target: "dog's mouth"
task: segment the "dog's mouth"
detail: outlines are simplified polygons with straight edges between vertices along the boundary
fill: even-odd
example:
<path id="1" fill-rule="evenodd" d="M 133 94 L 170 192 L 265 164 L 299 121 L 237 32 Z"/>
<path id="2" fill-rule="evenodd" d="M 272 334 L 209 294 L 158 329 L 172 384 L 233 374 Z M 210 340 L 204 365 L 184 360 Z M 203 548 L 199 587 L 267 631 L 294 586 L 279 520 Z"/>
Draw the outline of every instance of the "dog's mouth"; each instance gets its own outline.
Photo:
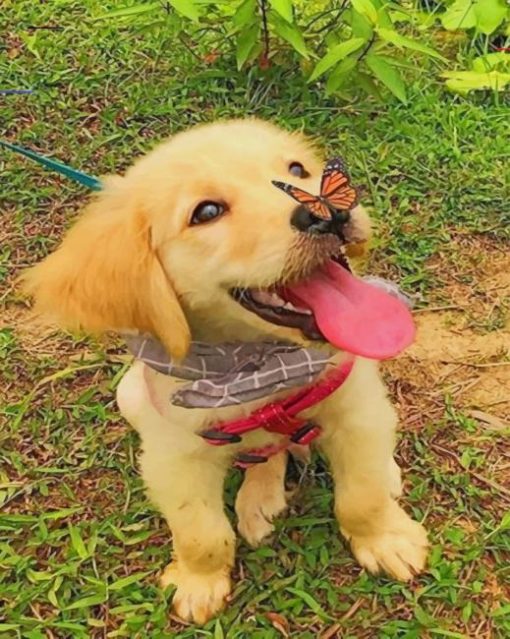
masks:
<path id="1" fill-rule="evenodd" d="M 235 288 L 230 291 L 232 297 L 244 308 L 270 323 L 299 330 L 307 339 L 326 341 L 342 350 L 374 359 L 385 359 L 394 356 L 406 348 L 414 339 L 415 329 L 409 310 L 403 302 L 371 284 L 367 283 L 353 275 L 346 257 L 341 252 L 317 267 L 305 278 L 296 282 L 275 284 L 267 288 Z"/>
<path id="2" fill-rule="evenodd" d="M 232 297 L 244 307 L 270 323 L 281 326 L 299 329 L 307 339 L 314 340 L 327 341 L 318 326 L 312 309 L 295 299 L 291 301 L 292 297 L 291 292 L 293 286 L 276 284 L 266 289 L 256 288 L 236 288 L 231 291 Z M 351 269 L 347 259 L 343 254 L 330 258 L 351 273 Z"/>

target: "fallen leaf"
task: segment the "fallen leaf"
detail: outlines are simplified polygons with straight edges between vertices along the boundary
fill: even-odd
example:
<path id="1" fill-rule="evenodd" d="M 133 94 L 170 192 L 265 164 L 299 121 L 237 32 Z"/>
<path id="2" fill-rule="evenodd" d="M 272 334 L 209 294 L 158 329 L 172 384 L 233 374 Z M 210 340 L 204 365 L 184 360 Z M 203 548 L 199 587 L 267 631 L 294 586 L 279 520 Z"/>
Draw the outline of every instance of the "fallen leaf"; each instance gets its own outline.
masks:
<path id="1" fill-rule="evenodd" d="M 216 50 L 214 50 L 209 53 L 204 55 L 202 59 L 207 64 L 214 64 L 220 56 L 220 52 Z"/>
<path id="2" fill-rule="evenodd" d="M 320 639 L 334 639 L 339 636 L 339 632 L 341 625 L 338 623 L 336 623 L 325 631 L 325 632 L 320 635 Z"/>
<path id="3" fill-rule="evenodd" d="M 266 616 L 272 624 L 274 628 L 280 632 L 285 638 L 289 637 L 289 624 L 286 618 L 279 614 L 274 612 L 267 612 Z"/>
<path id="4" fill-rule="evenodd" d="M 494 430 L 504 430 L 510 427 L 510 423 L 505 422 L 496 416 L 484 412 L 482 411 L 474 410 L 469 413 L 471 417 L 472 417 L 487 427 Z"/>

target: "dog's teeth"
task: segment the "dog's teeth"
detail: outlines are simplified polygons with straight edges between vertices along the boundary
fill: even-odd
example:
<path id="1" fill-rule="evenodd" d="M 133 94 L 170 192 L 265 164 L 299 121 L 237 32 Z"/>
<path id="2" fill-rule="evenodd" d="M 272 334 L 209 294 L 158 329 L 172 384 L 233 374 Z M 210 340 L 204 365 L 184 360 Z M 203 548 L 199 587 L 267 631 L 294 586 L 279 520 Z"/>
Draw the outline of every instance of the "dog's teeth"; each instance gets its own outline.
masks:
<path id="1" fill-rule="evenodd" d="M 302 308 L 298 308 L 293 305 L 292 303 L 288 302 L 284 304 L 285 309 L 292 312 L 306 315 L 310 315 L 312 314 L 310 310 Z"/>
<path id="2" fill-rule="evenodd" d="M 285 303 L 276 293 L 262 290 L 253 290 L 252 295 L 253 299 L 257 302 L 263 304 L 267 306 L 278 307 L 283 307 Z"/>

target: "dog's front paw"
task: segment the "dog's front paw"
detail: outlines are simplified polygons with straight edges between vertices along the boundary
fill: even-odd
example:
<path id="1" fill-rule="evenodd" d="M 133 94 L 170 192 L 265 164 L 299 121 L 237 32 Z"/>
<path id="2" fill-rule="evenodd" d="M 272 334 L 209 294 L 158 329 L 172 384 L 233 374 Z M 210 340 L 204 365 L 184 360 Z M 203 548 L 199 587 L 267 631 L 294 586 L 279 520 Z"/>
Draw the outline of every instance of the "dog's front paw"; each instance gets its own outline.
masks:
<path id="1" fill-rule="evenodd" d="M 428 546 L 427 533 L 421 524 L 412 520 L 396 503 L 392 503 L 390 511 L 381 523 L 380 527 L 376 527 L 365 535 L 361 534 L 350 535 L 348 530 L 342 529 L 342 533 L 350 542 L 352 552 L 360 564 L 372 573 L 376 574 L 382 571 L 399 580 L 408 581 L 425 568 Z"/>
<path id="2" fill-rule="evenodd" d="M 173 585 L 177 587 L 172 600 L 173 608 L 177 615 L 184 620 L 200 624 L 204 624 L 222 610 L 225 606 L 227 597 L 232 589 L 228 571 L 222 570 L 205 574 L 198 574 L 189 571 L 174 561 L 166 568 L 161 577 L 160 582 L 163 587 Z"/>
<path id="3" fill-rule="evenodd" d="M 236 500 L 236 511 L 238 518 L 238 531 L 247 542 L 253 547 L 257 546 L 268 536 L 273 532 L 274 528 L 272 521 L 287 508 L 284 490 L 271 491 L 271 485 L 266 488 L 262 485 L 248 484 L 241 487 Z"/>

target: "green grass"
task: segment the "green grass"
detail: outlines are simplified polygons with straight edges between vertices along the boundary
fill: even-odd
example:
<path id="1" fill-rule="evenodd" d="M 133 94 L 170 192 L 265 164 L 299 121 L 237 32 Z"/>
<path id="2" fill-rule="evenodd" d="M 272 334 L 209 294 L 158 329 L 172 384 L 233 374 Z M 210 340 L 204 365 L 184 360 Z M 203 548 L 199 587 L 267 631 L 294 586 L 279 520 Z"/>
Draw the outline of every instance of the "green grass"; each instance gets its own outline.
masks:
<path id="1" fill-rule="evenodd" d="M 445 637 L 507 637 L 510 631 L 508 494 L 497 487 L 504 479 L 505 431 L 484 430 L 438 386 L 440 400 L 405 429 L 399 447 L 409 509 L 430 528 L 432 545 L 430 572 L 407 586 L 361 572 L 341 541 L 332 514 L 330 480 L 320 460 L 307 471 L 299 497 L 271 543 L 253 552 L 240 542 L 233 602 L 223 615 L 202 629 L 182 625 L 168 615 L 170 595 L 156 586 L 156 574 L 171 557 L 166 525 L 146 500 L 136 469 L 137 437 L 118 416 L 112 393 L 125 365 L 119 345 L 77 341 L 62 335 L 44 339 L 14 329 L 24 305 L 14 284 L 14 276 L 54 247 L 88 193 L 27 161 L 1 151 L 0 276 L 4 319 L 0 333 L 0 364 L 6 400 L 1 409 L 0 458 L 0 637 L 74 637 L 281 638 L 277 623 L 298 639 L 315 638 L 326 632 L 342 638 Z M 320 88 L 307 86 L 298 73 L 272 68 L 263 76 L 253 71 L 236 72 L 233 60 L 222 58 L 213 67 L 200 62 L 164 32 L 136 32 L 135 26 L 100 24 L 91 20 L 105 9 L 99 0 L 40 3 L 18 0 L 4 3 L 3 18 L 8 27 L 0 51 L 1 87 L 35 89 L 33 96 L 0 96 L 0 132 L 3 137 L 50 154 L 96 175 L 121 170 L 160 139 L 194 123 L 232 116 L 259 115 L 291 128 L 301 128 L 346 157 L 378 224 L 378 239 L 368 267 L 374 272 L 393 275 L 426 303 L 448 303 L 441 287 L 447 274 L 436 266 L 463 258 L 457 240 L 467 235 L 502 247 L 510 239 L 508 103 L 489 95 L 468 100 L 447 94 L 434 80 L 435 68 L 416 69 L 408 105 L 375 103 L 364 98 L 351 103 L 325 98 Z M 229 514 L 240 475 L 234 473 L 226 491 Z M 425 389 L 408 387 L 409 404 L 422 401 Z M 59 27 L 33 31 L 32 25 Z M 396 393 L 397 382 L 390 374 L 391 389 Z M 454 276 L 464 278 L 462 267 Z"/>

